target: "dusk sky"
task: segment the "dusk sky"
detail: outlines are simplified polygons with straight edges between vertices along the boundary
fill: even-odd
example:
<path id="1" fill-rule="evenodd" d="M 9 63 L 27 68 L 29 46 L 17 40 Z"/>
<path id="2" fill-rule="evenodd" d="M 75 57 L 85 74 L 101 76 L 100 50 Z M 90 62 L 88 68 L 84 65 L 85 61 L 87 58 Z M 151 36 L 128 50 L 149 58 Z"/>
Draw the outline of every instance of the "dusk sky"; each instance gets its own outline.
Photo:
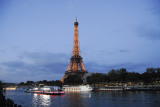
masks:
<path id="1" fill-rule="evenodd" d="M 110 69 L 126 68 L 131 72 L 133 71 L 143 73 L 147 67 L 159 67 L 160 61 L 160 0 L 0 0 L 0 80 L 7 82 L 18 82 L 30 80 L 54 80 L 59 79 L 63 76 L 72 54 L 73 42 L 73 23 L 77 16 L 79 23 L 79 34 L 81 53 L 88 72 L 98 72 L 107 73 Z"/>

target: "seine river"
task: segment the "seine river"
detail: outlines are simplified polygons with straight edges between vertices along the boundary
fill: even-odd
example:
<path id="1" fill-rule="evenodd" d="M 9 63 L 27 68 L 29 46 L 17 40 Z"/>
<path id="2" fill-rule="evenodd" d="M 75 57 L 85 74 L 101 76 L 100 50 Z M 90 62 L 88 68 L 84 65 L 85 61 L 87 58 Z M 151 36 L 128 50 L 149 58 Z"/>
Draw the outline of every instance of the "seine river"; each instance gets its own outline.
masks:
<path id="1" fill-rule="evenodd" d="M 16 91 L 6 91 L 6 97 L 11 99 L 16 103 L 21 105 L 24 107 L 160 107 L 160 91 L 155 92 L 149 91 L 140 91 L 134 92 L 128 91 L 124 92 L 120 91 L 113 91 L 99 92 L 81 93 L 69 93 L 62 96 L 41 95 L 39 95 L 30 93 L 26 93 L 23 91 L 18 90 Z"/>

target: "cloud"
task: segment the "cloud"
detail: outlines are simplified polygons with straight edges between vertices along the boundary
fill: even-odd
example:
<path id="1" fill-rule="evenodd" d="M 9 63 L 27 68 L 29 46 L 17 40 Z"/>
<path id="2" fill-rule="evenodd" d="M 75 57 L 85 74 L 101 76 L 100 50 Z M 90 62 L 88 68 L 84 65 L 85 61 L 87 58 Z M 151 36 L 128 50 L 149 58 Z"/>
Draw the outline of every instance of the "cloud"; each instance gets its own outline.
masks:
<path id="1" fill-rule="evenodd" d="M 153 6 L 152 7 L 150 11 L 155 15 L 159 16 L 160 18 L 160 9 L 159 4 L 160 6 L 160 1 L 159 0 L 155 0 L 153 1 L 149 1 L 152 3 L 149 3 Z"/>
<path id="2" fill-rule="evenodd" d="M 147 64 L 139 63 L 140 64 L 130 63 L 122 63 L 124 64 L 119 64 L 107 66 L 108 69 L 116 69 L 125 68 L 130 72 L 134 72 L 132 71 L 138 72 L 142 72 L 140 73 L 145 72 L 145 70 L 147 66 Z"/>
<path id="3" fill-rule="evenodd" d="M 100 56 L 107 55 L 105 54 L 110 55 L 123 53 L 127 53 L 131 51 L 130 50 L 124 49 L 115 49 L 117 50 L 114 50 L 110 51 L 112 50 L 108 51 L 110 50 L 104 51 L 105 50 L 98 51 L 98 55 Z"/>
<path id="4" fill-rule="evenodd" d="M 160 38 L 160 26 L 159 28 L 160 24 L 160 19 L 159 21 L 160 15 L 160 8 L 159 4 L 160 6 L 160 2 L 159 0 L 156 0 L 152 1 L 148 1 L 150 6 L 151 7 L 146 10 L 149 10 L 145 13 L 148 13 L 145 15 L 149 14 L 151 15 L 146 16 L 143 20 L 140 25 L 136 26 L 136 28 L 139 34 L 137 34 L 141 37 L 142 37 L 152 40 L 159 40 Z"/>
<path id="5" fill-rule="evenodd" d="M 12 61 L 1 62 L 0 65 L 0 76 L 1 80 L 12 82 L 18 82 L 30 80 L 35 80 L 33 81 L 42 80 L 54 80 L 61 79 L 63 76 L 65 72 L 67 65 L 69 62 L 69 56 L 68 56 L 64 54 L 46 53 L 42 53 L 38 52 L 28 53 L 29 52 L 21 54 L 18 60 Z M 93 62 L 89 62 L 85 64 L 88 71 L 89 72 L 97 72 L 106 73 L 112 69 L 115 69 L 126 68 L 130 71 L 133 71 L 144 72 L 146 66 L 148 65 L 142 64 L 134 64 L 130 63 L 111 65 L 104 64 L 100 64 Z M 127 50 L 119 50 L 122 52 L 127 52 Z"/>
<path id="6" fill-rule="evenodd" d="M 21 55 L 20 56 L 18 60 L 12 61 L 2 62 L 0 63 L 1 71 L 0 70 L 1 74 L 3 70 L 3 75 L 1 75 L 1 78 L 7 81 L 15 80 L 16 81 L 21 81 L 32 80 L 53 79 L 60 79 L 60 77 L 62 77 L 66 69 L 67 63 L 67 56 L 63 54 L 44 53 L 39 53 L 38 52 L 34 53 L 25 53 Z M 17 79 L 18 78 L 20 79 Z"/>
<path id="7" fill-rule="evenodd" d="M 131 63 L 115 64 L 109 65 L 103 64 L 99 64 L 92 62 L 90 62 L 86 64 L 87 68 L 89 72 L 99 72 L 106 73 L 113 69 L 127 68 L 126 69 L 130 72 L 134 72 L 132 71 L 143 73 L 141 72 L 145 72 L 146 69 L 149 65 L 141 63 L 137 64 Z"/>
<path id="8" fill-rule="evenodd" d="M 145 2 L 149 4 L 148 7 L 147 9 L 146 7 L 144 14 L 145 12 L 145 16 L 137 26 L 134 27 L 136 27 L 136 31 L 139 37 L 142 37 L 146 39 L 153 40 L 159 40 L 160 38 L 160 19 L 159 21 L 160 15 L 160 1 L 158 0 L 153 0 L 155 1 L 149 0 L 150 1 Z M 140 17 L 139 17 L 140 19 L 143 15 L 143 12 Z"/>
<path id="9" fill-rule="evenodd" d="M 138 27 L 139 29 L 138 28 L 139 35 L 140 37 L 144 37 L 151 40 L 159 40 L 160 38 L 160 29 L 157 24 L 157 28 L 155 25 L 155 27 L 147 26 L 142 27 Z M 159 23 L 159 25 L 160 25 L 160 24 Z"/>
<path id="10" fill-rule="evenodd" d="M 128 53 L 130 51 L 128 50 L 122 49 L 118 51 L 121 53 Z"/>

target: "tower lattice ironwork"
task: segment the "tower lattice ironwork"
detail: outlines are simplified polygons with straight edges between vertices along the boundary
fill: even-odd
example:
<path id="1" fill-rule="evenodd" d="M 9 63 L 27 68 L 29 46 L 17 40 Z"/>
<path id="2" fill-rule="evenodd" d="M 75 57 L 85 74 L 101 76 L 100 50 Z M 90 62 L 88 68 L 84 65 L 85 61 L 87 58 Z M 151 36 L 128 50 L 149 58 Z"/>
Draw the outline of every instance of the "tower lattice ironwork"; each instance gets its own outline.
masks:
<path id="1" fill-rule="evenodd" d="M 76 21 L 74 23 L 74 44 L 72 54 L 72 58 L 71 56 L 70 62 L 68 66 L 66 71 L 69 72 L 86 72 L 86 70 L 85 66 L 83 62 L 83 59 L 80 54 L 80 48 L 79 39 L 79 35 L 78 26 L 79 24 L 76 18 Z"/>

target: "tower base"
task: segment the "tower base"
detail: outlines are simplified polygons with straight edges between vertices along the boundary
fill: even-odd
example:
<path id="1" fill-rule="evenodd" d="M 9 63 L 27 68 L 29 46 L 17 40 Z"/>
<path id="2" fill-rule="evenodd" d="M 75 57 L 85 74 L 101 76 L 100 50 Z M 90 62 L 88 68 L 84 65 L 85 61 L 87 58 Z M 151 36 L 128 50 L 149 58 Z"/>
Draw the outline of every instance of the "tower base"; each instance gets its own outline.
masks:
<path id="1" fill-rule="evenodd" d="M 89 73 L 87 72 L 79 72 L 81 71 L 77 72 L 68 72 L 66 71 L 64 76 L 61 81 L 66 85 L 79 85 L 87 83 L 86 82 L 86 75 Z"/>

